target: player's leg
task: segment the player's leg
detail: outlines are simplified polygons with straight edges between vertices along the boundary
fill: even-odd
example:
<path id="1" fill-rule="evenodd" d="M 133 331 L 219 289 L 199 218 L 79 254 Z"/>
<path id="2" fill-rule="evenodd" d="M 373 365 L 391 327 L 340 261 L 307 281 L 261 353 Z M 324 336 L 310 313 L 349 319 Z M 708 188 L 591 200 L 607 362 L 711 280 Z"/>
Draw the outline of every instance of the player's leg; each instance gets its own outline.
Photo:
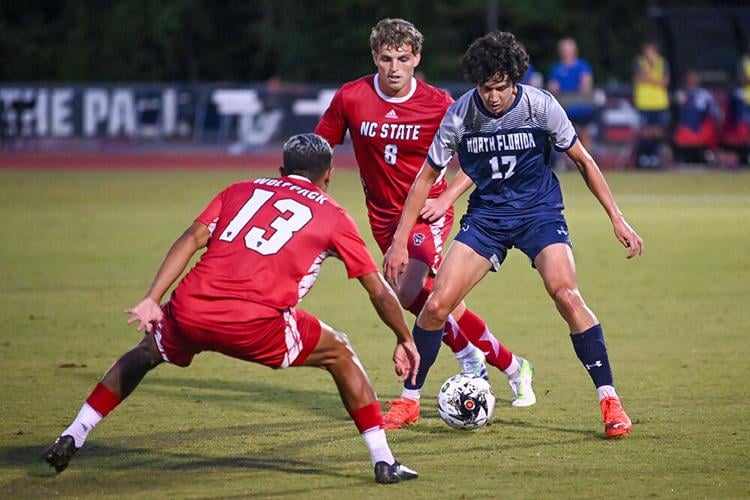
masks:
<path id="1" fill-rule="evenodd" d="M 484 353 L 488 362 L 504 372 L 507 376 L 514 395 L 513 406 L 531 406 L 537 401 L 532 387 L 533 369 L 528 361 L 516 356 L 502 345 L 490 331 L 486 323 L 477 315 L 466 307 L 462 299 L 448 317 L 445 330 L 449 331 L 452 327 L 460 329 L 467 338 Z M 512 240 L 513 221 L 502 226 L 467 213 L 462 220 L 462 229 L 456 237 L 456 241 L 464 243 L 477 256 L 485 260 L 495 272 L 502 264 Z"/>
<path id="2" fill-rule="evenodd" d="M 401 278 L 399 286 L 396 292 L 403 307 L 418 316 L 433 287 L 434 278 L 431 274 L 431 267 L 424 261 L 411 258 L 405 271 Z M 483 378 L 488 379 L 484 358 L 481 351 L 471 343 L 456 322 L 447 322 L 442 340 L 452 351 L 458 362 L 460 371 L 464 373 L 472 373 Z"/>
<path id="3" fill-rule="evenodd" d="M 377 397 L 359 359 L 344 335 L 334 331 L 331 327 L 320 322 L 320 338 L 314 350 L 307 357 L 301 365 L 325 368 L 334 379 L 343 403 L 360 433 L 368 449 L 374 467 L 376 481 L 383 483 L 392 483 L 417 477 L 417 473 L 398 463 L 395 459 L 388 445 L 383 425 L 383 419 Z M 314 320 L 309 314 L 302 320 L 298 314 L 298 326 L 305 329 L 301 322 Z"/>
<path id="4" fill-rule="evenodd" d="M 410 258 L 406 271 L 400 280 L 402 284 L 397 292 L 403 306 L 418 317 L 432 289 L 435 273 L 441 262 L 443 246 L 450 233 L 455 212 L 451 207 L 444 216 L 432 223 L 420 219 L 412 229 L 407 247 Z M 489 379 L 484 358 L 481 351 L 468 341 L 467 337 L 454 322 L 448 322 L 442 340 L 450 348 L 457 360 L 461 372 L 474 374 Z M 389 232 L 386 249 L 390 244 L 392 236 Z"/>
<path id="5" fill-rule="evenodd" d="M 387 429 L 396 429 L 416 421 L 419 413 L 418 398 L 430 369 L 436 358 L 439 350 L 445 322 L 450 314 L 468 293 L 490 269 L 491 263 L 462 242 L 454 241 L 437 273 L 434 288 L 420 314 L 413 329 L 414 340 L 421 358 L 415 383 L 408 382 L 404 384 L 405 391 L 411 391 L 414 396 L 408 398 L 404 397 L 394 402 L 385 417 L 385 425 Z M 416 407 L 416 417 L 414 417 L 414 407 Z"/>
<path id="6" fill-rule="evenodd" d="M 465 305 L 463 301 L 449 315 L 444 329 L 443 342 L 451 348 L 457 359 L 462 373 L 469 373 L 489 379 L 484 361 L 502 371 L 507 377 L 513 393 L 513 406 L 520 407 L 532 406 L 537 401 L 532 387 L 533 366 L 523 358 L 516 356 L 493 335 L 485 321 Z M 417 295 L 409 310 L 418 315 L 434 285 L 434 279 L 428 275 L 429 267 L 422 261 L 411 259 L 403 278 L 400 290 L 408 298 Z M 419 392 L 405 388 L 400 397 L 415 400 L 419 398 Z M 417 280 L 423 280 L 423 286 L 419 290 Z"/>
<path id="7" fill-rule="evenodd" d="M 630 420 L 622 408 L 614 388 L 613 379 L 602 328 L 597 318 L 585 303 L 578 288 L 574 260 L 570 245 L 563 243 L 556 243 L 547 246 L 535 257 L 534 264 L 541 276 L 547 291 L 554 301 L 559 312 L 568 325 L 574 349 L 578 358 L 587 370 L 597 390 L 605 423 L 605 431 L 608 437 L 615 437 L 629 433 L 632 427 Z"/>
<path id="8" fill-rule="evenodd" d="M 515 354 L 504 346 L 492 333 L 482 318 L 466 307 L 463 301 L 449 316 L 445 327 L 446 333 L 452 329 L 460 329 L 469 340 L 471 344 L 477 347 L 484 355 L 487 362 L 501 371 L 506 375 L 513 394 L 512 407 L 528 407 L 536 404 L 536 398 L 532 385 L 534 369 L 531 363 L 526 359 Z"/>
<path id="9" fill-rule="evenodd" d="M 147 334 L 137 346 L 120 357 L 106 373 L 87 398 L 75 419 L 70 425 L 43 454 L 42 458 L 59 472 L 65 470 L 74 453 L 82 447 L 90 431 L 134 390 L 147 373 L 162 362 L 162 357 L 157 346 L 153 335 Z"/>

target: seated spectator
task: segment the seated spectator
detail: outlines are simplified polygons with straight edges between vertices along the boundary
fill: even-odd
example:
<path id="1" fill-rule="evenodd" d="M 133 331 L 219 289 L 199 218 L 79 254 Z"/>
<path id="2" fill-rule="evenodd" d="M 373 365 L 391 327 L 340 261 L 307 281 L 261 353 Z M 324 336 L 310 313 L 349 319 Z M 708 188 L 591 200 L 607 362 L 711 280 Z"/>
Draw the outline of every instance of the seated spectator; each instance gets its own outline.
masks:
<path id="1" fill-rule="evenodd" d="M 738 78 L 741 88 L 741 95 L 744 106 L 742 119 L 748 123 L 750 123 L 750 41 L 748 41 L 747 51 L 741 57 L 738 69 Z"/>
<path id="2" fill-rule="evenodd" d="M 524 76 L 519 83 L 539 88 L 542 88 L 543 84 L 543 76 L 535 67 L 530 61 L 528 67 L 528 68 Z"/>
<path id="3" fill-rule="evenodd" d="M 636 150 L 636 163 L 639 168 L 655 168 L 661 166 L 660 155 L 660 145 L 665 138 L 669 123 L 669 101 L 667 88 L 669 83 L 669 66 L 667 62 L 659 53 L 656 44 L 650 40 L 643 44 L 642 52 L 636 59 L 634 70 L 634 103 L 640 114 L 640 124 L 638 144 Z"/>
<path id="4" fill-rule="evenodd" d="M 696 163 L 713 162 L 718 144 L 718 128 L 721 112 L 715 97 L 711 92 L 700 86 L 700 78 L 694 70 L 688 70 L 685 76 L 685 89 L 678 92 L 678 102 L 680 106 L 678 122 L 674 134 L 675 157 L 678 162 Z"/>
<path id="5" fill-rule="evenodd" d="M 742 163 L 750 163 L 750 42 L 749 40 L 746 53 L 741 56 L 737 73 L 739 86 L 732 96 L 730 104 L 730 115 L 725 123 L 726 127 L 722 132 L 722 143 L 739 154 Z"/>
<path id="6" fill-rule="evenodd" d="M 575 127 L 580 140 L 587 149 L 591 150 L 591 136 L 589 128 L 595 117 L 595 108 L 593 100 L 593 75 L 591 67 L 588 62 L 578 57 L 578 49 L 575 40 L 571 38 L 564 38 L 558 42 L 558 49 L 560 60 L 551 67 L 548 83 L 548 90 L 556 96 L 565 110 Z"/>

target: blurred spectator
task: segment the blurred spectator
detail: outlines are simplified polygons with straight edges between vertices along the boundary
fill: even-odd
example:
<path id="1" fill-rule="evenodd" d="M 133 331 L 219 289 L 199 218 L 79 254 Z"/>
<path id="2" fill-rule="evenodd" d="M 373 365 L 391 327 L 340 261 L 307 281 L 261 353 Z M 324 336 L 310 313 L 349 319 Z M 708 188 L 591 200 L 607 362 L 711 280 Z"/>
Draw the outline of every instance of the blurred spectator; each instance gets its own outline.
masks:
<path id="1" fill-rule="evenodd" d="M 750 122 L 750 45 L 750 41 L 748 41 L 747 50 L 741 57 L 738 67 L 738 79 L 741 86 L 741 92 L 743 101 L 745 108 L 745 113 L 743 117 L 746 121 Z"/>
<path id="2" fill-rule="evenodd" d="M 535 67 L 530 61 L 527 71 L 524 76 L 520 82 L 522 84 L 524 84 L 539 88 L 543 87 L 543 76 Z"/>
<path id="3" fill-rule="evenodd" d="M 655 168 L 661 165 L 659 150 L 669 125 L 669 101 L 667 89 L 670 77 L 668 63 L 659 53 L 656 44 L 650 40 L 643 44 L 642 52 L 636 59 L 634 70 L 634 103 L 640 114 L 640 125 L 638 145 L 636 151 L 636 163 L 639 168 Z"/>
<path id="4" fill-rule="evenodd" d="M 678 121 L 674 135 L 675 159 L 679 162 L 696 163 L 713 162 L 716 157 L 716 150 L 718 146 L 718 126 L 721 114 L 717 101 L 713 94 L 701 86 L 699 75 L 693 69 L 686 72 L 684 80 L 685 88 L 679 91 L 677 95 L 680 108 Z"/>
<path id="5" fill-rule="evenodd" d="M 732 96 L 729 108 L 730 115 L 725 123 L 726 127 L 722 132 L 722 142 L 730 149 L 738 153 L 743 163 L 750 163 L 750 42 L 749 40 L 746 53 L 741 56 L 737 71 L 739 86 Z"/>
<path id="6" fill-rule="evenodd" d="M 560 61 L 554 64 L 551 68 L 548 80 L 548 90 L 556 96 L 565 110 L 575 127 L 580 140 L 587 149 L 591 150 L 591 139 L 590 128 L 595 116 L 595 108 L 593 98 L 593 76 L 590 64 L 584 60 L 579 58 L 577 44 L 573 38 L 564 38 L 559 41 L 558 46 Z"/>

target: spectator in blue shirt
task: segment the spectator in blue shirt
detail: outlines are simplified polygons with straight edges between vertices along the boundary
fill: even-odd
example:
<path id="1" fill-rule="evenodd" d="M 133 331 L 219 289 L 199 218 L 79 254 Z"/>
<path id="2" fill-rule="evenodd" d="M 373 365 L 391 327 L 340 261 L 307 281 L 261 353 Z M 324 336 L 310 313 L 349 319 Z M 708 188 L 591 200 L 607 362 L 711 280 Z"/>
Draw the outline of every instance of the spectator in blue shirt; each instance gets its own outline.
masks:
<path id="1" fill-rule="evenodd" d="M 543 87 L 543 76 L 535 67 L 531 62 L 529 62 L 527 71 L 519 83 L 539 88 Z"/>
<path id="2" fill-rule="evenodd" d="M 715 97 L 710 91 L 702 87 L 698 73 L 691 69 L 686 72 L 684 78 L 685 88 L 677 92 L 677 100 L 680 106 L 679 116 L 674 134 L 675 157 L 678 162 L 693 163 L 713 162 L 716 158 L 716 152 L 719 140 L 718 130 L 721 119 L 721 110 Z"/>
<path id="3" fill-rule="evenodd" d="M 595 110 L 593 100 L 593 76 L 592 69 L 589 63 L 578 57 L 578 49 L 575 40 L 571 38 L 564 38 L 559 41 L 558 46 L 560 61 L 554 64 L 551 68 L 548 80 L 548 90 L 554 94 L 563 106 L 569 118 L 573 123 L 583 146 L 590 150 L 590 140 L 589 125 L 593 122 Z"/>

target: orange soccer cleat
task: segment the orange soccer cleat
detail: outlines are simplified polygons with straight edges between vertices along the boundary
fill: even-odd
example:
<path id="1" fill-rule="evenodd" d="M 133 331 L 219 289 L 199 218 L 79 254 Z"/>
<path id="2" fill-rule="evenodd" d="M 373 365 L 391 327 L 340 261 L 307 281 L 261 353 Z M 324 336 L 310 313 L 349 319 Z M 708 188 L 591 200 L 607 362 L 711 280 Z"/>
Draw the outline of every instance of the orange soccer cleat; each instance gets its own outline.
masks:
<path id="1" fill-rule="evenodd" d="M 630 433 L 632 429 L 632 424 L 630 419 L 622 407 L 619 398 L 615 397 L 606 397 L 600 401 L 605 429 L 606 438 L 616 438 Z"/>
<path id="2" fill-rule="evenodd" d="M 420 413 L 420 404 L 418 400 L 414 400 L 402 397 L 398 399 L 386 402 L 386 406 L 391 408 L 384 416 L 384 428 L 392 430 L 401 428 L 406 425 L 410 425 L 418 421 Z"/>

